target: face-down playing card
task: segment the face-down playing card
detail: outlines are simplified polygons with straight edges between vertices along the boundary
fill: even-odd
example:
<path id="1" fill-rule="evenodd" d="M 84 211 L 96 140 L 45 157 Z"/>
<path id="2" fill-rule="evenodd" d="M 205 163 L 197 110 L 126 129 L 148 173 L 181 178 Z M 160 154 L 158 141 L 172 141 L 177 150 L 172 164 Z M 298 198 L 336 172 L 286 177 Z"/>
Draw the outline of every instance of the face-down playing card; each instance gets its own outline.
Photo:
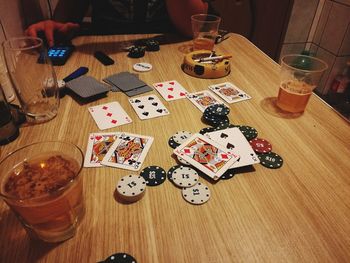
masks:
<path id="1" fill-rule="evenodd" d="M 239 159 L 229 168 L 236 168 L 245 166 L 255 164 L 260 162 L 258 157 L 254 151 L 245 137 L 239 129 L 240 128 L 227 128 L 229 129 L 220 130 L 212 132 L 206 133 L 205 136 L 208 136 L 212 140 L 218 143 L 223 146 L 228 150 L 233 152 L 239 156 Z"/>
<path id="2" fill-rule="evenodd" d="M 68 88 L 78 95 L 82 98 L 86 99 L 94 96 L 97 95 L 108 92 L 110 90 L 109 86 L 102 83 L 98 81 L 94 78 L 90 76 L 85 76 L 85 75 L 67 82 L 66 87 Z"/>
<path id="3" fill-rule="evenodd" d="M 84 167 L 100 167 L 104 166 L 101 163 L 101 162 L 111 146 L 114 142 L 119 133 L 113 133 L 93 133 L 89 134 L 89 138 L 84 161 Z"/>
<path id="4" fill-rule="evenodd" d="M 132 120 L 127 114 L 118 102 L 113 102 L 109 103 L 96 106 L 90 107 L 88 109 L 100 130 L 102 130 L 130 123 L 132 122 Z"/>
<path id="5" fill-rule="evenodd" d="M 240 157 L 229 151 L 223 146 L 200 134 L 195 134 L 192 136 L 182 144 L 173 151 L 178 156 L 179 156 L 192 165 L 210 177 L 215 180 L 219 179 L 222 174 L 233 165 L 233 163 Z"/>
<path id="6" fill-rule="evenodd" d="M 209 86 L 209 89 L 216 93 L 218 95 L 227 102 L 229 103 L 233 103 L 245 100 L 251 99 L 251 96 L 246 93 L 233 84 L 229 82 L 224 82 L 226 83 L 217 84 Z"/>
<path id="7" fill-rule="evenodd" d="M 153 95 L 149 95 L 147 96 L 146 96 L 130 99 L 129 100 L 130 103 L 140 119 L 148 119 L 157 117 L 167 115 L 170 113 L 157 96 Z"/>
<path id="8" fill-rule="evenodd" d="M 185 98 L 188 93 L 186 89 L 178 82 L 175 80 L 170 80 L 172 81 L 168 81 L 156 83 L 153 84 L 154 87 L 166 101 L 170 101 Z"/>
<path id="9" fill-rule="evenodd" d="M 150 148 L 153 141 L 153 137 L 146 136 L 128 133 L 123 133 L 118 136 L 116 140 L 107 153 L 101 163 L 104 165 L 119 168 L 128 170 L 137 171 L 141 168 L 143 162 Z"/>
<path id="10" fill-rule="evenodd" d="M 212 105 L 217 104 L 224 104 L 220 99 L 211 92 L 207 90 L 202 90 L 204 91 L 201 91 L 193 93 L 187 95 L 187 97 L 200 111 L 204 112 L 206 108 Z"/>

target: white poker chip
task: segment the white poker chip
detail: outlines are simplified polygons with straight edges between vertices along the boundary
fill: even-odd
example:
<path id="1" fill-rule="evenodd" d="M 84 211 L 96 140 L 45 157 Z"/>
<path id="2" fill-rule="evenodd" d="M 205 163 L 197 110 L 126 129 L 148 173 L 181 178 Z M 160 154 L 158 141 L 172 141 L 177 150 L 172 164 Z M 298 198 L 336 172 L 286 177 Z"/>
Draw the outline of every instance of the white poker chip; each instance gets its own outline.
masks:
<path id="1" fill-rule="evenodd" d="M 209 200 L 210 196 L 210 192 L 209 188 L 204 184 L 199 182 L 197 184 L 192 187 L 182 189 L 182 195 L 184 199 L 188 202 L 192 204 L 196 204 L 198 205 L 203 204 Z"/>
<path id="2" fill-rule="evenodd" d="M 129 202 L 133 202 L 137 201 L 141 199 L 145 193 L 146 187 L 146 183 L 145 179 L 141 176 L 137 175 L 131 175 L 133 174 L 122 177 L 119 181 L 118 180 L 116 191 L 119 197 L 125 201 Z"/>
<path id="3" fill-rule="evenodd" d="M 177 132 L 173 135 L 173 137 L 174 141 L 179 144 L 181 144 L 186 141 L 186 140 L 192 136 L 192 133 L 187 131 L 179 131 Z"/>
<path id="4" fill-rule="evenodd" d="M 182 158 L 183 157 L 177 156 L 177 160 L 181 163 L 185 165 L 189 165 L 191 164 Z"/>
<path id="5" fill-rule="evenodd" d="M 199 177 L 198 173 L 194 169 L 190 167 L 180 166 L 179 168 L 175 169 L 172 173 L 172 180 L 175 185 L 186 188 L 187 187 L 191 187 L 197 184 L 199 179 Z"/>
<path id="6" fill-rule="evenodd" d="M 61 89 L 65 87 L 66 85 L 65 81 L 63 80 L 57 80 L 59 90 L 60 89 Z"/>
<path id="7" fill-rule="evenodd" d="M 141 72 L 146 72 L 151 70 L 152 69 L 152 65 L 148 63 L 143 62 L 141 63 L 137 63 L 133 65 L 133 69 L 136 71 Z"/>

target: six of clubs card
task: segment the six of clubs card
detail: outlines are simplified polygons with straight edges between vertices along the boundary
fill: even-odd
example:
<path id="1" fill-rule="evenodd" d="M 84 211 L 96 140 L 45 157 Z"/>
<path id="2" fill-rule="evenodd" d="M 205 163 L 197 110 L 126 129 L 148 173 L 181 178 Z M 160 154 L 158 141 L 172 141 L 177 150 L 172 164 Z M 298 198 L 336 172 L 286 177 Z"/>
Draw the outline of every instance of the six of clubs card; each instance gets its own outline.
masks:
<path id="1" fill-rule="evenodd" d="M 233 84 L 229 82 L 213 85 L 210 85 L 208 88 L 214 92 L 227 102 L 229 103 L 233 103 L 246 100 L 251 99 L 251 96 L 246 93 L 237 87 Z"/>
<path id="2" fill-rule="evenodd" d="M 210 91 L 204 90 L 202 91 L 201 91 L 193 93 L 187 95 L 187 97 L 200 111 L 204 112 L 206 108 L 212 105 L 217 104 L 223 104 L 223 102 L 219 99 L 212 93 Z"/>
<path id="3" fill-rule="evenodd" d="M 186 89 L 179 83 L 175 80 L 170 80 L 172 81 L 167 81 L 153 84 L 154 87 L 166 101 L 170 101 L 185 98 L 188 93 Z"/>
<path id="4" fill-rule="evenodd" d="M 131 105 L 141 120 L 142 119 L 148 119 L 162 116 L 167 115 L 170 113 L 157 96 L 153 95 L 150 95 L 146 96 L 129 99 L 129 101 Z"/>
<path id="5" fill-rule="evenodd" d="M 107 153 L 103 159 L 101 163 L 104 165 L 128 170 L 137 171 L 140 169 L 143 162 L 150 148 L 153 141 L 153 137 L 146 136 L 133 134 L 129 133 L 121 133 L 116 139 L 116 140 Z"/>
<path id="6" fill-rule="evenodd" d="M 173 151 L 178 156 L 182 157 L 186 161 L 210 177 L 215 180 L 219 179 L 222 174 L 233 165 L 234 161 L 235 163 L 239 157 L 239 156 L 227 150 L 226 148 L 210 139 L 200 134 L 195 134 L 192 136 L 182 144 Z"/>

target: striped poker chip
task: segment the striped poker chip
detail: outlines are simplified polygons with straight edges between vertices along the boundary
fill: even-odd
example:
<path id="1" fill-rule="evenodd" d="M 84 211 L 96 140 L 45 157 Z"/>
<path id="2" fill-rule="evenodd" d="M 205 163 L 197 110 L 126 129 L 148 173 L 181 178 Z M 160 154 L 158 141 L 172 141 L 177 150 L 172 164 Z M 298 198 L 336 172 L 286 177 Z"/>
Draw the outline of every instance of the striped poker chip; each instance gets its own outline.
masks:
<path id="1" fill-rule="evenodd" d="M 137 263 L 136 259 L 130 255 L 126 253 L 117 253 L 110 256 L 102 262 L 107 263 Z"/>
<path id="2" fill-rule="evenodd" d="M 180 145 L 184 142 L 193 135 L 191 134 L 193 133 L 186 131 L 179 131 L 175 133 L 172 137 L 175 143 L 179 144 Z"/>
<path id="3" fill-rule="evenodd" d="M 116 188 L 118 196 L 119 197 L 125 201 L 129 202 L 133 202 L 137 201 L 142 198 L 145 192 L 146 188 L 146 182 L 142 176 L 129 174 L 131 175 L 129 175 L 125 176 L 120 179 L 117 184 L 117 188 Z"/>
<path id="4" fill-rule="evenodd" d="M 249 141 L 249 142 L 253 150 L 257 153 L 268 153 L 272 151 L 272 146 L 267 140 L 260 138 L 256 138 Z"/>
<path id="5" fill-rule="evenodd" d="M 260 160 L 260 164 L 268 168 L 275 169 L 280 168 L 283 164 L 283 160 L 281 156 L 273 152 L 268 152 L 270 153 L 261 154 L 257 155 Z"/>
<path id="6" fill-rule="evenodd" d="M 204 113 L 209 113 L 216 116 L 227 116 L 230 112 L 230 108 L 223 104 L 216 104 L 209 106 L 206 108 Z"/>
<path id="7" fill-rule="evenodd" d="M 204 184 L 200 182 L 197 183 L 197 184 L 191 187 L 185 188 L 182 189 L 182 195 L 185 200 L 190 203 L 198 205 L 206 203 L 210 198 L 211 194 L 210 193 L 210 189 Z"/>
<path id="8" fill-rule="evenodd" d="M 164 169 L 158 166 L 148 166 L 141 171 L 140 175 L 145 179 L 147 187 L 148 186 L 156 186 L 161 184 L 165 181 L 166 177 L 166 173 Z"/>
<path id="9" fill-rule="evenodd" d="M 174 166 L 173 166 L 168 170 L 167 175 L 168 180 L 172 182 L 172 175 L 173 171 L 180 167 L 183 167 L 183 165 L 176 165 Z"/>
<path id="10" fill-rule="evenodd" d="M 171 136 L 168 141 L 168 145 L 172 148 L 174 149 L 178 147 L 179 146 L 181 145 L 177 143 L 176 143 L 173 138 L 173 136 Z"/>
<path id="11" fill-rule="evenodd" d="M 233 178 L 235 174 L 235 172 L 234 168 L 230 168 L 232 169 L 228 169 L 220 178 L 220 179 L 227 180 Z"/>
<path id="12" fill-rule="evenodd" d="M 258 135 L 258 133 L 256 129 L 250 126 L 242 125 L 237 125 L 237 126 L 245 137 L 249 141 L 257 137 Z"/>
<path id="13" fill-rule="evenodd" d="M 190 167 L 186 166 L 180 166 L 172 172 L 172 180 L 174 184 L 180 187 L 191 187 L 197 184 L 199 179 L 199 175 L 198 175 L 197 171 Z"/>
<path id="14" fill-rule="evenodd" d="M 203 135 L 206 133 L 214 131 L 216 129 L 213 127 L 206 127 L 202 129 L 198 132 Z"/>

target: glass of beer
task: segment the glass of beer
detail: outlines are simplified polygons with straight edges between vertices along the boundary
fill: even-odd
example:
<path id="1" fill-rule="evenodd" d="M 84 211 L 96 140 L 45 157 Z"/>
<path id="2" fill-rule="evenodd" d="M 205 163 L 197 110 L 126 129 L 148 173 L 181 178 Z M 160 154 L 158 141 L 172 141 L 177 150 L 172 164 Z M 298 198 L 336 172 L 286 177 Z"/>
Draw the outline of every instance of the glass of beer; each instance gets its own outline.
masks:
<path id="1" fill-rule="evenodd" d="M 4 200 L 20 221 L 31 238 L 40 239 L 46 242 L 59 242 L 73 237 L 76 231 L 77 227 L 85 212 L 83 193 L 83 182 L 80 174 L 83 162 L 83 152 L 75 145 L 69 142 L 51 141 L 31 144 L 23 147 L 7 155 L 0 163 L 0 196 Z"/>
<path id="2" fill-rule="evenodd" d="M 293 113 L 300 113 L 304 111 L 312 93 L 319 83 L 324 72 L 328 67 L 327 63 L 318 58 L 304 55 L 295 55 L 293 54 L 284 56 L 281 61 L 280 82 L 279 91 L 276 104 L 282 110 Z"/>
<path id="3" fill-rule="evenodd" d="M 221 20 L 221 18 L 217 16 L 213 15 L 205 14 L 197 14 L 191 16 L 191 20 L 193 36 L 193 50 L 213 50 L 215 42 L 215 40 L 218 35 L 218 31 Z"/>

